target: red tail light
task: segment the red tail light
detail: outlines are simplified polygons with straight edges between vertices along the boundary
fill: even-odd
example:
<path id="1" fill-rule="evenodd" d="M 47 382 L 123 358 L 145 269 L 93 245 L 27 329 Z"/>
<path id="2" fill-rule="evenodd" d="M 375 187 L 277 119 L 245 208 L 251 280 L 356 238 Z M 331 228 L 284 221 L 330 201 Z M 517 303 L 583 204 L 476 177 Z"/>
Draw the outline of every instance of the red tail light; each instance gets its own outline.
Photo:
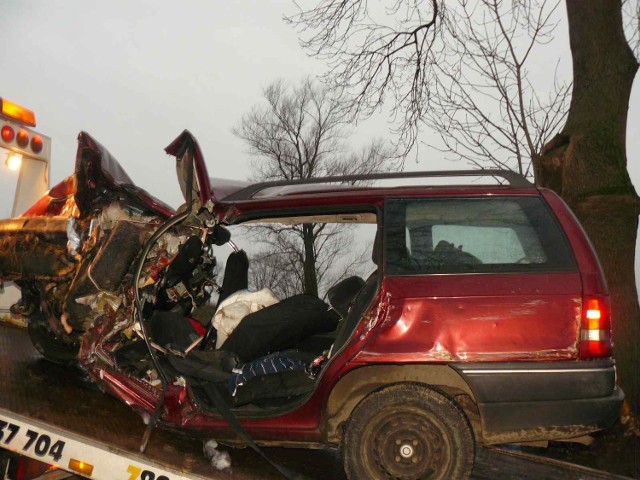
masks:
<path id="1" fill-rule="evenodd" d="M 15 135 L 15 131 L 9 126 L 6 125 L 2 127 L 1 132 L 1 136 L 3 141 L 9 143 L 7 142 L 11 142 L 14 139 Z"/>
<path id="2" fill-rule="evenodd" d="M 608 297 L 587 297 L 583 299 L 583 306 L 580 336 L 580 358 L 600 358 L 610 356 L 612 352 L 610 314 L 610 303 Z"/>
<path id="3" fill-rule="evenodd" d="M 20 129 L 17 134 L 16 141 L 19 147 L 24 148 L 29 144 L 29 133 L 24 129 Z"/>
<path id="4" fill-rule="evenodd" d="M 41 136 L 40 135 L 36 135 L 32 137 L 31 142 L 31 148 L 34 153 L 39 153 L 42 151 L 43 147 L 43 140 Z"/>

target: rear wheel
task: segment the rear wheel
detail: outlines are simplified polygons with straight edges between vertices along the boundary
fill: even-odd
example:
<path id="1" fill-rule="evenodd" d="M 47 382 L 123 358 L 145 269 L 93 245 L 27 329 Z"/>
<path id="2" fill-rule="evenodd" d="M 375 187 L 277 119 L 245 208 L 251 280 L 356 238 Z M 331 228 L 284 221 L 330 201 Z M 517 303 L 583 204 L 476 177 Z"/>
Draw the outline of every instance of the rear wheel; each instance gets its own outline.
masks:
<path id="1" fill-rule="evenodd" d="M 348 423 L 343 445 L 343 455 L 345 470 L 350 480 L 369 479 L 373 480 L 462 479 L 469 478 L 473 466 L 475 445 L 471 427 L 463 411 L 453 400 L 438 391 L 412 384 L 403 384 L 390 387 L 372 394 L 363 400 L 354 411 Z"/>
<path id="2" fill-rule="evenodd" d="M 27 329 L 32 343 L 38 352 L 44 356 L 48 360 L 52 362 L 65 365 L 69 365 L 75 363 L 79 350 L 79 342 L 74 342 L 70 343 L 64 339 L 57 337 L 55 333 L 44 323 L 37 321 L 29 321 Z"/>

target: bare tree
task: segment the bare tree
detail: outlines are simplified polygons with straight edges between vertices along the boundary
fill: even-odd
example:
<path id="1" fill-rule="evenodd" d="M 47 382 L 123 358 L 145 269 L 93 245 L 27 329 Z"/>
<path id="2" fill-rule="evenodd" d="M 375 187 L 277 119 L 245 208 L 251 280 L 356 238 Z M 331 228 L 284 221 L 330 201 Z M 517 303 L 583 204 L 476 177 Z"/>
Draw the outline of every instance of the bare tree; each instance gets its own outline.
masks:
<path id="1" fill-rule="evenodd" d="M 374 140 L 358 152 L 349 152 L 345 144 L 351 127 L 340 111 L 340 102 L 325 88 L 306 80 L 295 86 L 289 86 L 279 80 L 264 89 L 264 102 L 251 110 L 234 130 L 236 135 L 246 141 L 255 160 L 252 164 L 255 180 L 307 179 L 320 176 L 349 175 L 380 172 L 395 165 L 390 149 L 381 140 Z M 255 282 L 272 280 L 276 269 L 282 269 L 293 283 L 280 286 L 287 295 L 294 291 L 318 295 L 320 285 L 336 274 L 332 269 L 339 264 L 343 265 L 343 273 L 353 267 L 354 258 L 345 258 L 340 247 L 349 241 L 346 225 L 315 223 L 308 223 L 301 225 L 284 225 L 268 224 L 253 229 L 266 247 L 252 262 L 263 262 L 255 274 Z M 274 260 L 274 253 L 280 254 L 280 259 Z"/>
<path id="2" fill-rule="evenodd" d="M 580 0 L 566 0 L 573 65 L 573 86 L 571 103 L 567 119 L 561 130 L 544 148 L 536 174 L 537 182 L 558 192 L 572 208 L 581 221 L 596 249 L 603 265 L 611 293 L 613 317 L 612 324 L 619 381 L 625 391 L 627 403 L 634 414 L 632 418 L 640 419 L 640 383 L 638 379 L 638 370 L 640 363 L 640 311 L 634 272 L 634 262 L 640 200 L 627 172 L 626 137 L 628 108 L 631 90 L 638 67 L 638 61 L 625 37 L 620 0 L 590 0 L 588 10 Z M 640 18 L 635 16 L 636 33 Z"/>
<path id="3" fill-rule="evenodd" d="M 295 267 L 295 262 L 281 252 L 265 248 L 265 249 L 251 256 L 249 284 L 250 288 L 257 290 L 264 288 L 269 288 L 278 298 L 282 299 L 287 298 L 300 292 L 300 288 L 301 280 L 299 276 L 299 271 Z"/>
<path id="4" fill-rule="evenodd" d="M 526 175 L 531 173 L 531 160 L 540 156 L 542 147 L 557 130 L 566 115 L 570 85 L 555 81 L 548 95 L 540 95 L 530 84 L 525 64 L 535 47 L 550 40 L 557 23 L 552 20 L 559 2 L 505 2 L 498 0 L 459 1 L 442 4 L 435 0 L 417 3 L 400 0 L 383 12 L 372 12 L 366 2 L 324 0 L 315 7 L 288 19 L 302 29 L 303 46 L 314 54 L 330 61 L 330 70 L 323 78 L 334 87 L 350 94 L 344 107 L 352 116 L 370 115 L 391 97 L 391 114 L 400 120 L 397 130 L 401 144 L 407 153 L 414 145 L 420 128 L 426 126 L 437 133 L 440 141 L 429 145 L 474 165 L 511 169 Z"/>
<path id="5" fill-rule="evenodd" d="M 304 271 L 299 267 L 304 261 L 302 239 L 300 227 L 280 228 L 266 225 L 259 228 L 260 235 L 253 236 L 264 245 L 262 251 L 252 255 L 249 281 L 250 287 L 257 290 L 265 287 L 271 289 L 278 298 L 283 299 L 304 291 Z M 371 252 L 371 242 L 355 253 L 347 252 L 343 245 L 353 245 L 353 229 L 333 225 L 321 224 L 333 230 L 333 235 L 325 234 L 322 238 L 323 243 L 316 248 L 316 277 L 320 286 L 328 286 L 347 276 L 359 274 L 362 266 Z M 320 287 L 321 292 L 327 289 Z"/>
<path id="6" fill-rule="evenodd" d="M 371 11 L 367 2 L 359 0 L 321 0 L 288 20 L 300 28 L 303 46 L 312 54 L 329 60 L 329 71 L 324 79 L 351 96 L 345 106 L 352 115 L 369 115 L 386 101 L 391 101 L 392 113 L 400 118 L 402 144 L 413 145 L 422 122 L 441 132 L 449 127 L 463 133 L 461 139 L 443 142 L 454 154 L 477 163 L 495 162 L 487 148 L 491 141 L 510 153 L 524 171 L 525 154 L 533 164 L 536 184 L 556 189 L 578 215 L 596 247 L 608 278 L 615 315 L 613 329 L 620 380 L 637 418 L 640 399 L 637 373 L 640 338 L 640 312 L 633 268 L 640 202 L 628 175 L 625 145 L 629 95 L 639 65 L 628 42 L 638 51 L 638 29 L 640 10 L 637 0 L 625 0 L 626 26 L 620 0 L 566 0 L 573 68 L 571 103 L 565 120 L 562 109 L 546 114 L 534 94 L 525 100 L 522 88 L 533 89 L 526 81 L 523 65 L 533 45 L 550 31 L 545 26 L 554 6 L 543 11 L 546 2 L 533 0 L 506 2 L 487 0 L 460 0 L 446 3 L 441 0 L 398 0 L 383 12 Z M 503 105 L 502 126 L 496 129 L 495 117 L 480 114 L 478 92 L 495 97 Z M 478 84 L 455 67 L 463 64 L 479 78 L 488 70 L 495 81 Z M 452 108 L 442 122 L 429 116 L 430 108 Z M 503 131 L 524 138 L 499 142 Z M 564 100 L 564 87 L 560 86 L 550 99 Z M 531 132 L 540 126 L 545 131 L 535 137 Z M 516 46 L 526 46 L 516 54 Z M 523 33 L 528 41 L 517 39 Z M 482 8 L 490 12 L 482 17 Z M 513 3 L 511 10 L 504 6 Z"/>
<path id="7" fill-rule="evenodd" d="M 383 104 L 387 105 L 393 117 L 402 117 L 398 131 L 400 144 L 407 146 L 414 145 L 417 133 L 417 128 L 426 111 L 430 94 L 430 79 L 434 77 L 433 68 L 443 53 L 442 45 L 437 42 L 445 23 L 438 21 L 441 16 L 441 6 L 438 0 L 397 1 L 391 6 L 371 12 L 368 2 L 357 0 L 320 0 L 315 6 L 285 20 L 300 27 L 303 47 L 311 54 L 328 61 L 330 69 L 322 79 L 341 94 L 342 108 L 351 118 L 366 117 L 377 111 Z"/>
<path id="8" fill-rule="evenodd" d="M 531 85 L 525 64 L 536 47 L 551 40 L 557 23 L 552 20 L 559 3 L 505 2 L 497 0 L 482 0 L 475 3 L 463 2 L 456 8 L 449 8 L 443 18 L 447 22 L 448 40 L 445 44 L 447 53 L 434 67 L 435 74 L 429 106 L 423 118 L 424 124 L 438 134 L 441 143 L 434 146 L 453 155 L 453 160 L 462 160 L 479 167 L 491 166 L 517 171 L 521 174 L 533 176 L 532 163 L 536 164 L 546 143 L 556 132 L 565 119 L 571 85 L 558 81 L 554 72 L 548 72 L 548 77 L 554 80 L 549 93 L 543 96 Z"/>

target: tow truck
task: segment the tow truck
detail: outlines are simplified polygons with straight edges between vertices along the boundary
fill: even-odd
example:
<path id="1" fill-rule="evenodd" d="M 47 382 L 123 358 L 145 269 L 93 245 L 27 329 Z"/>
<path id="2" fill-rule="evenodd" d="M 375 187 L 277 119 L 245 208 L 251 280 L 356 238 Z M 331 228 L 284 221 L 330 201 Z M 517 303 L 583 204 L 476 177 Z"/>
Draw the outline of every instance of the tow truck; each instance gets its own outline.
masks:
<path id="1" fill-rule="evenodd" d="M 139 448 L 146 427 L 135 413 L 88 382 L 79 368 L 55 365 L 43 360 L 32 346 L 18 315 L 10 315 L 10 306 L 19 299 L 18 287 L 5 285 L 0 297 L 0 309 L 6 324 L 0 324 L 0 454 L 0 480 L 58 480 L 83 477 L 100 480 L 119 480 L 280 479 L 281 475 L 250 449 L 236 449 L 231 454 L 231 468 L 216 471 L 202 452 L 202 440 L 166 431 L 156 431 L 142 453 Z M 33 112 L 5 99 L 0 99 L 0 161 L 4 155 L 5 167 L 19 170 L 12 213 L 14 217 L 27 209 L 48 190 L 51 139 L 31 129 L 36 125 Z M 479 480 L 559 478 L 568 479 L 614 479 L 623 477 L 511 450 L 478 448 L 473 478 Z M 305 472 L 299 478 L 340 480 L 345 478 L 337 451 L 313 451 L 271 448 L 267 451 L 270 459 L 292 471 Z"/>
<path id="2" fill-rule="evenodd" d="M 35 113 L 30 110 L 5 98 L 0 98 L 0 158 L 4 163 L 4 168 L 9 171 L 16 171 L 18 175 L 11 216 L 15 217 L 25 211 L 49 189 L 49 166 L 51 154 L 51 139 L 47 136 L 37 132 L 31 128 L 36 126 Z M 4 321 L 22 324 L 21 318 L 11 314 L 10 308 L 20 297 L 19 289 L 13 284 L 4 285 L 0 284 L 0 315 Z M 3 185 L 10 180 L 4 171 Z"/>

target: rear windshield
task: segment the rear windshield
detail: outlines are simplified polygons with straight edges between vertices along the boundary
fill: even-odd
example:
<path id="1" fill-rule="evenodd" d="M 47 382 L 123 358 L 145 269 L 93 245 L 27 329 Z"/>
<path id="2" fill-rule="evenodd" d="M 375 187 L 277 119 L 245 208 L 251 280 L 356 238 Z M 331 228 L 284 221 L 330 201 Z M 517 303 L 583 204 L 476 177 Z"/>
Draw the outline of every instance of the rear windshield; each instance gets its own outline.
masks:
<path id="1" fill-rule="evenodd" d="M 576 271 L 575 261 L 567 242 L 556 220 L 544 202 L 538 197 L 485 197 L 460 199 L 388 199 L 385 208 L 386 227 L 385 248 L 386 274 L 395 275 L 442 273 L 522 272 L 531 271 Z"/>

